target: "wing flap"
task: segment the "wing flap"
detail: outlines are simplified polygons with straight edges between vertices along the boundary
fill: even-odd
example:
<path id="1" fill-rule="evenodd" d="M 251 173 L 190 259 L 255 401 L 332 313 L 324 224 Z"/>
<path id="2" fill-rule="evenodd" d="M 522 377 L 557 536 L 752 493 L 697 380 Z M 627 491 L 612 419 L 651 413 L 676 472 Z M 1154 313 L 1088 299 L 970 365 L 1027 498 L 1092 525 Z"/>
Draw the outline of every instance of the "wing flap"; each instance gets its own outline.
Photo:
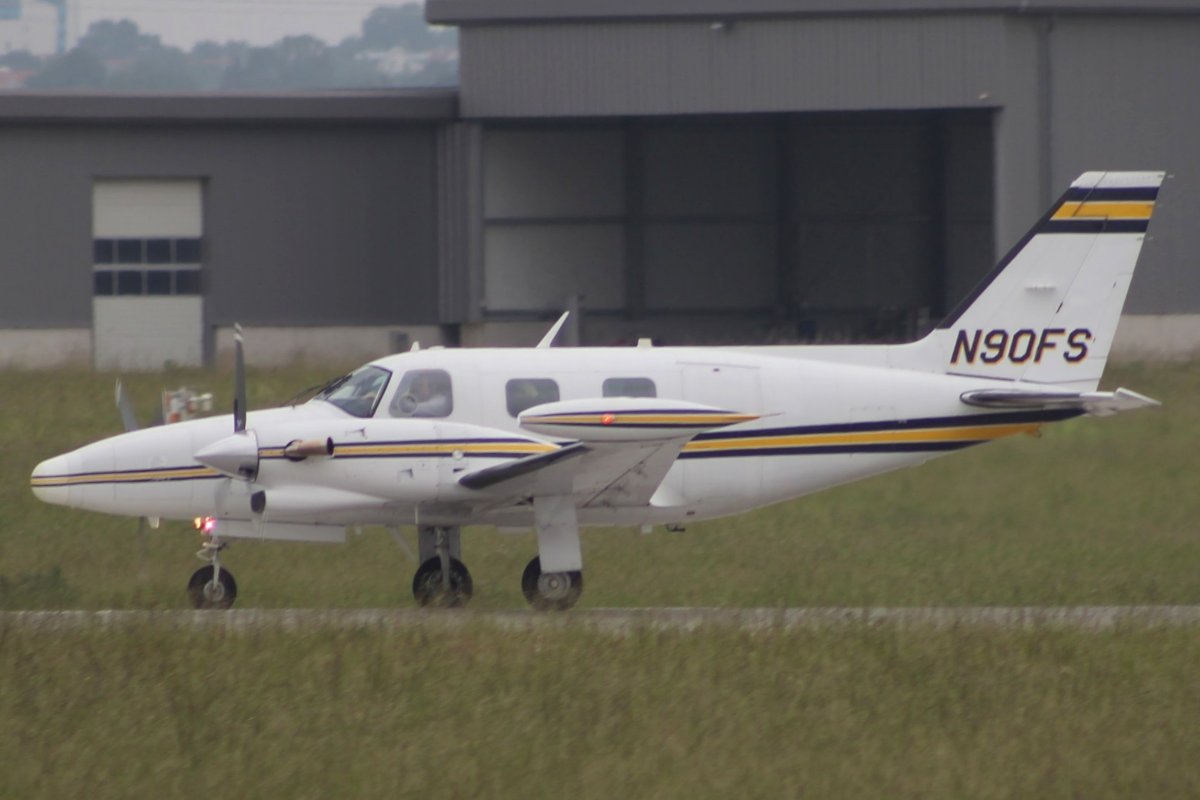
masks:
<path id="1" fill-rule="evenodd" d="M 476 471 L 463 476 L 459 480 L 459 484 L 469 489 L 481 490 L 529 476 L 539 471 L 544 470 L 555 464 L 583 455 L 587 448 L 579 441 L 553 451 L 535 454 Z"/>
<path id="2" fill-rule="evenodd" d="M 497 504 L 532 496 L 567 494 L 573 496 L 578 506 L 638 506 L 648 504 L 689 437 L 680 437 L 673 440 L 647 443 L 573 443 L 553 452 L 529 456 L 467 474 L 458 479 L 461 486 L 489 495 Z"/>

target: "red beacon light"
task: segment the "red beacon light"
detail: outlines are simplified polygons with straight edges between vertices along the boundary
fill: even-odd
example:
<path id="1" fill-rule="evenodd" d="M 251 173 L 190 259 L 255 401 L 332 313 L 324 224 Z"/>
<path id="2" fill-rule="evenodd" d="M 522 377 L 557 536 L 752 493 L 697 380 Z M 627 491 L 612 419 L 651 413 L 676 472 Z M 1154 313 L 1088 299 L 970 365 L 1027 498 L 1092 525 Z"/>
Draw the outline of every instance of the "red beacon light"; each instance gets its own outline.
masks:
<path id="1" fill-rule="evenodd" d="M 210 516 L 197 517 L 192 521 L 196 530 L 203 534 L 211 534 L 215 529 L 217 525 L 217 518 Z"/>

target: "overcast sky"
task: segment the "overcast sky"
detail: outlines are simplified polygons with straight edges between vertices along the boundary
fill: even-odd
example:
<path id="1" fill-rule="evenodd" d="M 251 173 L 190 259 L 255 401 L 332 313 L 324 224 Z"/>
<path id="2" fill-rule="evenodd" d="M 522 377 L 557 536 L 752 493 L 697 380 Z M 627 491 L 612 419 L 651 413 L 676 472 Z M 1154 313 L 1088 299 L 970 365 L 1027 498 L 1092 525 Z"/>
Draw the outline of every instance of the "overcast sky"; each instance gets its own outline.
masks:
<path id="1" fill-rule="evenodd" d="M 271 44 L 288 35 L 311 34 L 331 44 L 360 32 L 362 21 L 372 9 L 385 5 L 404 5 L 405 0 L 69 0 L 78 12 L 78 28 L 73 33 L 73 40 L 82 35 L 93 22 L 103 19 L 130 19 L 137 23 L 141 31 L 160 36 L 165 44 L 187 49 L 200 40 L 243 41 L 260 45 Z"/>

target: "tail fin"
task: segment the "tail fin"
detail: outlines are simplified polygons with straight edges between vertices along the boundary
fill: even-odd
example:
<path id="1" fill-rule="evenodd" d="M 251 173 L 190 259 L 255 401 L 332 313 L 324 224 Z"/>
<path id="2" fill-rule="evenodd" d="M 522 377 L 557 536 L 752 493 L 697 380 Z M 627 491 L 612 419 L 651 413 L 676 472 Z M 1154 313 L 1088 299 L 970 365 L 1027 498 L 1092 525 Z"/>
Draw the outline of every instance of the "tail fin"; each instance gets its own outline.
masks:
<path id="1" fill-rule="evenodd" d="M 1066 385 L 1083 390 L 1095 389 L 1100 381 L 1164 172 L 1089 172 L 1082 175 L 969 296 L 919 345 L 946 373 Z"/>

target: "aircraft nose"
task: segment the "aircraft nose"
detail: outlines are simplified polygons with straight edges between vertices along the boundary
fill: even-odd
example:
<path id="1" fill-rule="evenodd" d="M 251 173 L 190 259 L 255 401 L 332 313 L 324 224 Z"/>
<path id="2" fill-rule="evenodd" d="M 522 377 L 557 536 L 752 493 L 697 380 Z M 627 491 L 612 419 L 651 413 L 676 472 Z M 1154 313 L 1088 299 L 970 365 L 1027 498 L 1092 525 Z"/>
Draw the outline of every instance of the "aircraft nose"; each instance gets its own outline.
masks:
<path id="1" fill-rule="evenodd" d="M 42 501 L 53 504 L 66 505 L 68 501 L 69 487 L 69 476 L 71 471 L 69 458 L 65 455 L 54 457 L 41 462 L 34 470 L 31 476 L 31 485 L 34 495 Z"/>

